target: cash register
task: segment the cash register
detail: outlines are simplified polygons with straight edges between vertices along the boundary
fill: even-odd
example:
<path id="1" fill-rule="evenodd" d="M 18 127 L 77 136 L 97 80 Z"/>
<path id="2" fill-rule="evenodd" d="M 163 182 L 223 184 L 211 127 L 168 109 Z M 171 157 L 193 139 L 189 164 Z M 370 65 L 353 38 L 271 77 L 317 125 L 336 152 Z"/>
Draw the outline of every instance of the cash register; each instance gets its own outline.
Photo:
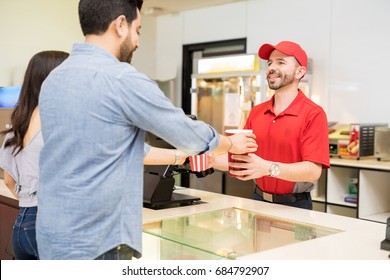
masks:
<path id="1" fill-rule="evenodd" d="M 178 193 L 175 186 L 174 174 L 191 173 L 195 174 L 197 178 L 201 178 L 213 173 L 215 169 L 211 168 L 201 172 L 197 172 L 191 171 L 188 158 L 183 165 L 152 165 L 144 167 L 144 188 L 143 201 L 144 207 L 155 209 L 171 207 L 183 206 L 201 202 L 201 198 Z M 159 137 L 147 131 L 145 138 L 145 142 L 154 147 L 173 149 L 175 148 Z"/>
<path id="2" fill-rule="evenodd" d="M 144 207 L 156 209 L 161 208 L 189 205 L 200 201 L 201 198 L 183 194 L 177 192 L 175 186 L 175 180 L 173 176 L 178 168 L 178 166 L 168 165 L 160 165 L 158 166 L 149 166 L 145 167 L 144 174 L 144 190 L 143 201 Z"/>

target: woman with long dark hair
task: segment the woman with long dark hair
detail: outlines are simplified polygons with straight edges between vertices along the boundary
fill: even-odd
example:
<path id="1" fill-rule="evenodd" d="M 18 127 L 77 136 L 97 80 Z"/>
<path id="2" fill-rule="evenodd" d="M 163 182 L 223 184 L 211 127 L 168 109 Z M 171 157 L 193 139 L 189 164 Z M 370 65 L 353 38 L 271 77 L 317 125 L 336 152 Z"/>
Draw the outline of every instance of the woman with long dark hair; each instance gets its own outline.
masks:
<path id="1" fill-rule="evenodd" d="M 15 256 L 16 259 L 39 259 L 35 231 L 35 224 L 37 212 L 37 193 L 39 173 L 39 156 L 43 143 L 40 119 L 38 108 L 38 102 L 41 86 L 43 82 L 52 70 L 60 64 L 68 57 L 68 53 L 60 51 L 43 51 L 34 55 L 31 59 L 26 70 L 22 87 L 18 102 L 11 116 L 11 127 L 1 133 L 5 135 L 5 139 L 0 151 L 0 167 L 4 169 L 4 181 L 6 185 L 19 200 L 19 204 L 20 210 L 14 225 L 12 239 Z"/>

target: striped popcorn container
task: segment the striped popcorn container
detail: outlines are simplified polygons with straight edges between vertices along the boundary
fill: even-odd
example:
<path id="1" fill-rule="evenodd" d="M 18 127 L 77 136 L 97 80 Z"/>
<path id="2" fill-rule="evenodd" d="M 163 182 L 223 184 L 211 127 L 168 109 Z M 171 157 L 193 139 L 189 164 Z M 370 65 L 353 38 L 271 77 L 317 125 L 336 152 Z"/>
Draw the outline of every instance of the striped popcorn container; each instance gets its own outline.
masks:
<path id="1" fill-rule="evenodd" d="M 200 155 L 195 155 L 189 156 L 190 162 L 191 171 L 199 172 L 207 169 L 207 156 L 206 154 L 202 154 Z"/>

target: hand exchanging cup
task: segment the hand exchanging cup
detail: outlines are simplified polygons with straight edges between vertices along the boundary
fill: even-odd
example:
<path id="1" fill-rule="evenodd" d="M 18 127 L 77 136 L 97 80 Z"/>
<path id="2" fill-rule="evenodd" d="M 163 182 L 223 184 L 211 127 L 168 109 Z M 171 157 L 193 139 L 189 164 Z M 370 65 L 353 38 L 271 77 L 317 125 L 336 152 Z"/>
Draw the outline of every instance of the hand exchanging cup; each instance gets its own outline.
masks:
<path id="1" fill-rule="evenodd" d="M 231 137 L 233 143 L 233 138 L 234 136 L 236 138 L 241 137 L 239 138 L 246 137 L 243 139 L 248 140 L 247 137 L 251 137 L 254 136 L 253 131 L 254 130 L 248 129 L 230 129 L 225 131 L 225 134 L 229 137 Z M 230 149 L 228 152 L 228 163 L 233 162 L 241 162 L 236 160 L 232 159 L 232 155 L 235 154 L 247 155 L 250 152 L 255 152 L 257 149 L 257 145 L 254 139 L 255 138 L 249 138 L 250 143 L 249 141 L 249 146 L 246 147 L 248 151 L 243 153 L 239 152 L 234 149 Z M 229 171 L 232 170 L 241 170 L 229 166 Z M 250 139 L 251 140 L 255 143 L 251 143 Z M 237 140 L 235 139 L 234 139 L 235 142 Z"/>
<path id="2" fill-rule="evenodd" d="M 228 151 L 229 153 L 234 154 L 246 154 L 256 152 L 258 146 L 255 140 L 256 137 L 252 130 L 248 129 L 230 129 L 225 131 L 226 136 L 228 137 L 232 144 Z"/>

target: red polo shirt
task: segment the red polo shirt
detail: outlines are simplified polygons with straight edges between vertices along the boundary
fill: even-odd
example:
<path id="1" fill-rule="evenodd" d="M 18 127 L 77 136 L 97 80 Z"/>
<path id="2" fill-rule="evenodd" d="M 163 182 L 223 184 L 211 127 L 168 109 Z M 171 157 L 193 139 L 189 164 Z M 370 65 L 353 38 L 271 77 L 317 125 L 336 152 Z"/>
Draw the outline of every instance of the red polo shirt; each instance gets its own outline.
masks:
<path id="1" fill-rule="evenodd" d="M 328 124 L 326 115 L 323 109 L 308 98 L 299 90 L 298 95 L 285 111 L 276 116 L 273 109 L 274 97 L 270 100 L 254 107 L 251 111 L 245 126 L 246 129 L 252 129 L 256 137 L 256 141 L 258 145 L 257 155 L 266 160 L 284 163 L 292 163 L 304 161 L 309 161 L 322 164 L 323 168 L 329 168 L 330 162 L 328 131 Z M 255 179 L 257 184 L 263 191 L 270 193 L 283 194 L 292 193 L 294 188 L 295 183 L 267 176 Z"/>

